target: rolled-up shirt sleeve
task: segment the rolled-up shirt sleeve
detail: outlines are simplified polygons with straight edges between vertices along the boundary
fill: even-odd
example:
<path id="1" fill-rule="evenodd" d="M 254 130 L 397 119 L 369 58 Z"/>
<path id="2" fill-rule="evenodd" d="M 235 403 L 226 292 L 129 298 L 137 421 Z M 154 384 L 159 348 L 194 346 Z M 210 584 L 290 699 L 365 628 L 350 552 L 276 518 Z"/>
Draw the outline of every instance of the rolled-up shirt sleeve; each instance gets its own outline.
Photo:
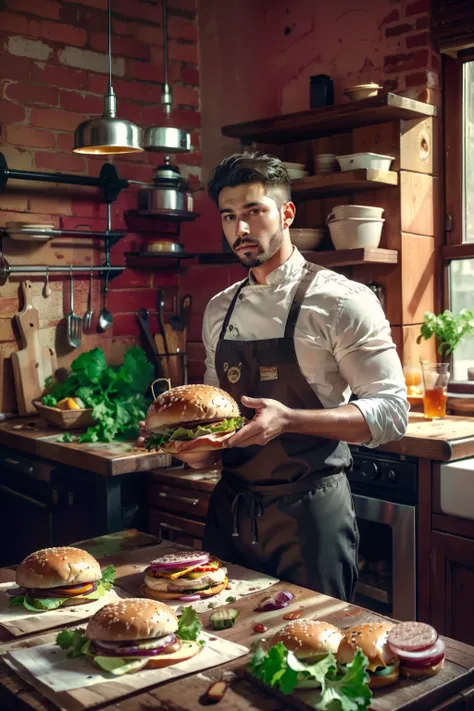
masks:
<path id="1" fill-rule="evenodd" d="M 205 365 L 204 384 L 211 385 L 217 387 L 219 386 L 219 380 L 215 365 L 215 336 L 212 316 L 213 302 L 211 301 L 206 308 L 203 319 L 202 334 L 202 338 L 205 349 Z"/>
<path id="2" fill-rule="evenodd" d="M 376 296 L 367 288 L 341 298 L 333 338 L 333 351 L 339 370 L 357 399 L 351 402 L 362 412 L 371 432 L 372 439 L 361 444 L 372 448 L 402 438 L 406 431 L 408 422 L 409 404 L 407 400 L 407 391 L 401 363 L 391 336 L 390 325 Z"/>

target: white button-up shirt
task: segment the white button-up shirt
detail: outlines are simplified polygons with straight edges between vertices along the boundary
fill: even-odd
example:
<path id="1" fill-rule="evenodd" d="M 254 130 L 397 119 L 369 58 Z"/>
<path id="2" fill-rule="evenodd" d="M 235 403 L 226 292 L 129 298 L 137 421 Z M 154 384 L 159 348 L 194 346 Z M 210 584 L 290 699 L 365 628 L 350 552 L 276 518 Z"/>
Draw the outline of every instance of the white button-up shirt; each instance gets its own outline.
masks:
<path id="1" fill-rule="evenodd" d="M 401 438 L 406 431 L 409 408 L 403 370 L 391 336 L 390 327 L 377 296 L 367 287 L 323 267 L 315 276 L 307 292 L 297 320 L 294 339 L 298 364 L 305 378 L 315 392 L 324 408 L 338 407 L 348 403 L 351 392 L 358 398 L 352 402 L 364 414 L 373 438 L 364 445 L 374 447 Z M 250 283 L 244 287 L 234 309 L 225 339 L 251 341 L 283 337 L 290 306 L 302 273 L 304 258 L 295 247 L 293 253 L 288 261 L 269 274 L 265 285 L 257 284 L 250 273 Z M 218 386 L 219 382 L 215 366 L 215 352 L 225 316 L 237 289 L 242 282 L 238 282 L 212 298 L 205 311 L 203 323 L 203 340 L 206 351 L 205 383 Z"/>

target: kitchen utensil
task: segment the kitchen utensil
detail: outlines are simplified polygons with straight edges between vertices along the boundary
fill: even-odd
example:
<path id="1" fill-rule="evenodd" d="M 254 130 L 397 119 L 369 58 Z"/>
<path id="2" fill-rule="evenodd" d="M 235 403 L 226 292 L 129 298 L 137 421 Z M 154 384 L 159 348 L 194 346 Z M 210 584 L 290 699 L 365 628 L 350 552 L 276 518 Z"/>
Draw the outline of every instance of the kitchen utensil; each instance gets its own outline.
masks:
<path id="1" fill-rule="evenodd" d="M 84 329 L 89 330 L 91 326 L 93 312 L 92 305 L 92 295 L 93 279 L 92 272 L 90 272 L 89 277 L 89 283 L 88 304 L 88 308 L 83 318 L 84 324 Z"/>
<path id="2" fill-rule="evenodd" d="M 376 248 L 380 245 L 382 229 L 385 219 L 367 218 L 346 218 L 348 219 L 334 220 L 329 222 L 329 227 L 331 239 L 336 249 Z"/>
<path id="3" fill-rule="evenodd" d="M 359 100 L 367 98 L 378 95 L 379 91 L 383 88 L 376 83 L 371 83 L 365 84 L 355 85 L 342 92 L 352 100 Z"/>
<path id="4" fill-rule="evenodd" d="M 333 82 L 329 76 L 325 75 L 316 75 L 310 77 L 310 107 L 311 109 L 323 106 L 332 105 L 334 102 L 334 91 Z"/>
<path id="5" fill-rule="evenodd" d="M 98 324 L 101 331 L 104 331 L 113 324 L 113 317 L 112 313 L 107 310 L 106 306 L 106 302 L 107 298 L 109 277 L 109 272 L 107 272 L 105 280 L 103 296 L 103 308 L 99 316 Z"/>
<path id="6" fill-rule="evenodd" d="M 170 322 L 171 327 L 175 331 L 183 331 L 186 327 L 192 298 L 189 294 L 181 298 L 179 313 L 171 317 Z"/>
<path id="7" fill-rule="evenodd" d="M 76 348 L 80 347 L 81 343 L 82 319 L 74 313 L 74 281 L 72 267 L 70 273 L 70 313 L 68 317 L 67 332 L 67 339 L 68 343 L 72 348 Z"/>
<path id="8" fill-rule="evenodd" d="M 178 242 L 168 241 L 163 241 L 151 241 L 146 244 L 143 254 L 157 254 L 164 253 L 168 254 L 173 253 L 179 253 L 184 251 L 184 246 Z"/>
<path id="9" fill-rule="evenodd" d="M 158 333 L 153 336 L 156 347 L 159 354 L 164 376 L 169 379 L 169 364 L 168 359 L 165 352 L 165 348 L 162 333 Z"/>
<path id="10" fill-rule="evenodd" d="M 43 290 L 43 296 L 48 299 L 51 295 L 51 289 L 49 283 L 49 266 L 46 267 L 46 271 L 45 284 Z"/>
<path id="11" fill-rule="evenodd" d="M 160 356 L 153 337 L 150 330 L 149 323 L 149 317 L 148 310 L 144 308 L 139 308 L 137 315 L 138 320 L 152 356 L 155 362 L 155 373 L 158 378 L 163 377 L 163 369 Z"/>
<path id="12" fill-rule="evenodd" d="M 171 164 L 170 156 L 165 156 L 164 163 L 157 168 L 153 176 L 150 187 L 140 191 L 139 196 L 139 210 L 146 213 L 189 212 L 193 212 L 193 199 L 186 181 L 181 175 L 179 168 Z"/>
<path id="13" fill-rule="evenodd" d="M 389 171 L 394 158 L 395 157 L 366 152 L 368 153 L 360 153 L 337 156 L 336 157 L 342 171 L 347 171 L 361 169 L 370 169 L 382 171 Z"/>
<path id="14" fill-rule="evenodd" d="M 39 314 L 32 304 L 32 283 L 28 281 L 21 282 L 24 304 L 23 310 L 14 317 L 20 334 L 22 349 L 11 354 L 18 410 L 20 415 L 25 415 L 36 412 L 32 401 L 40 398 L 44 390 L 46 378 L 54 375 L 57 368 L 56 354 L 54 350 L 42 346 L 39 339 Z"/>
<path id="15" fill-rule="evenodd" d="M 169 345 L 167 341 L 167 335 L 165 330 L 164 319 L 165 297 L 164 290 L 161 289 L 157 291 L 157 299 L 156 303 L 157 311 L 157 317 L 160 333 L 163 339 L 164 352 L 167 356 L 170 352 Z"/>
<path id="16" fill-rule="evenodd" d="M 323 228 L 313 229 L 301 229 L 293 228 L 289 230 L 292 243 L 299 249 L 304 250 L 311 250 L 315 249 L 319 246 L 328 232 Z"/>
<path id="17" fill-rule="evenodd" d="M 61 410 L 43 405 L 40 401 L 34 399 L 33 404 L 42 419 L 61 429 L 65 429 L 86 428 L 94 424 L 95 420 L 92 416 L 92 408 L 77 410 Z"/>
<path id="18" fill-rule="evenodd" d="M 332 208 L 332 212 L 327 215 L 327 222 L 328 222 L 334 219 L 359 218 L 374 218 L 381 219 L 385 208 L 369 206 L 353 205 L 340 205 Z"/>
<path id="19" fill-rule="evenodd" d="M 335 154 L 329 153 L 315 153 L 313 156 L 313 165 L 314 173 L 318 175 L 321 174 L 325 174 L 338 171 L 339 169 Z"/>
<path id="20" fill-rule="evenodd" d="M 183 362 L 185 350 L 185 343 L 183 343 L 183 337 L 184 331 L 179 331 L 173 330 L 171 324 L 164 324 L 166 342 L 168 350 L 168 356 L 167 356 L 169 376 L 174 387 L 184 384 L 183 369 Z"/>

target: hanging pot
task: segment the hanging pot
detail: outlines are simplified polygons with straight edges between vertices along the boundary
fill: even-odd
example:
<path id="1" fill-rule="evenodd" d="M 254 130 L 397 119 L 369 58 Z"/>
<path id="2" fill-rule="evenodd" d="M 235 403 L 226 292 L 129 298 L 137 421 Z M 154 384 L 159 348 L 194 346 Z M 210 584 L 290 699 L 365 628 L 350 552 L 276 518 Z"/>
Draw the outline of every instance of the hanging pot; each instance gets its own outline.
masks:
<path id="1" fill-rule="evenodd" d="M 178 168 L 172 165 L 168 156 L 165 156 L 165 163 L 157 168 L 153 177 L 153 186 L 140 192 L 139 204 L 141 212 L 155 213 L 184 213 L 193 211 L 193 198 L 189 191 L 186 180 L 182 177 Z"/>

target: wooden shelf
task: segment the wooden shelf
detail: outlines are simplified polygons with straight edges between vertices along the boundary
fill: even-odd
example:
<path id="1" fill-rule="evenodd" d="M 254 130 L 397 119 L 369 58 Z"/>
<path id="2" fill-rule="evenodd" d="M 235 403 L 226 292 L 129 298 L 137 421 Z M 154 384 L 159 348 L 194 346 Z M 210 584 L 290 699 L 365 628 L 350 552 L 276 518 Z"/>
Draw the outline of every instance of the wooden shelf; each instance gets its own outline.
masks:
<path id="1" fill-rule="evenodd" d="M 358 248 L 357 249 L 318 251 L 302 251 L 302 254 L 307 261 L 324 266 L 331 267 L 351 266 L 365 264 L 398 264 L 398 252 L 394 250 L 379 248 L 374 249 Z M 166 269 L 180 268 L 175 263 L 183 259 L 192 259 L 196 258 L 199 264 L 215 265 L 222 264 L 238 264 L 239 260 L 233 253 L 228 252 L 192 254 L 148 255 L 144 256 L 136 253 L 125 254 L 127 266 L 135 268 L 162 268 Z"/>
<path id="2" fill-rule="evenodd" d="M 393 171 L 385 172 L 368 169 L 360 169 L 358 170 L 332 173 L 324 175 L 316 175 L 292 181 L 291 190 L 295 196 L 303 195 L 320 196 L 326 196 L 365 191 L 388 186 L 394 186 L 398 185 L 398 173 Z"/>
<path id="3" fill-rule="evenodd" d="M 246 142 L 254 141 L 273 144 L 301 141 L 350 131 L 354 128 L 397 120 L 432 117 L 437 115 L 437 107 L 390 93 L 386 93 L 375 97 L 291 114 L 242 123 L 224 126 L 221 131 L 224 136 L 241 139 Z"/>

